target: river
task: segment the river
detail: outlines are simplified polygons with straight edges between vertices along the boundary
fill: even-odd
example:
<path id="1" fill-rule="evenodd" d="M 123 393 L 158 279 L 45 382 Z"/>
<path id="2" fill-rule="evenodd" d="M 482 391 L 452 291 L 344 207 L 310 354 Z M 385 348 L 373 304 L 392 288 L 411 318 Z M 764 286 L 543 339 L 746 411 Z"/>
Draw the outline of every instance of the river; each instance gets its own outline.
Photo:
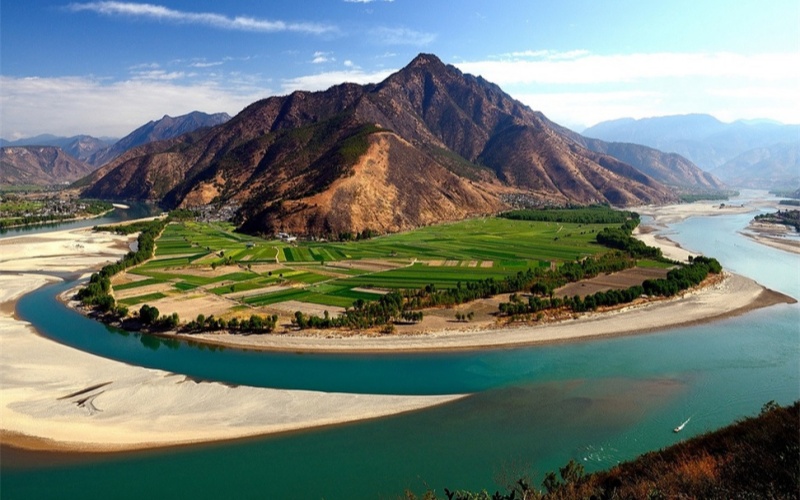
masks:
<path id="1" fill-rule="evenodd" d="M 2 498 L 140 498 L 144 497 L 203 498 L 397 498 L 407 488 L 420 493 L 429 487 L 441 494 L 445 488 L 496 489 L 526 473 L 539 485 L 546 471 L 554 470 L 574 457 L 591 472 L 757 413 L 767 400 L 787 405 L 800 397 L 800 305 L 779 305 L 710 324 L 643 335 L 537 347 L 449 354 L 365 355 L 358 356 L 277 354 L 210 349 L 177 342 L 165 343 L 152 337 L 111 331 L 59 305 L 53 298 L 59 286 L 42 290 L 19 300 L 18 311 L 44 334 L 87 351 L 133 363 L 209 379 L 249 385 L 334 391 L 417 394 L 470 392 L 475 394 L 454 403 L 413 413 L 359 423 L 235 442 L 139 453 L 87 457 L 56 465 L 2 467 Z M 743 274 L 785 294 L 800 298 L 800 257 L 757 244 L 738 234 L 754 214 L 693 218 L 670 227 L 669 236 L 687 248 L 718 258 L 727 269 Z M 677 435 L 671 429 L 691 416 L 691 422 Z"/>

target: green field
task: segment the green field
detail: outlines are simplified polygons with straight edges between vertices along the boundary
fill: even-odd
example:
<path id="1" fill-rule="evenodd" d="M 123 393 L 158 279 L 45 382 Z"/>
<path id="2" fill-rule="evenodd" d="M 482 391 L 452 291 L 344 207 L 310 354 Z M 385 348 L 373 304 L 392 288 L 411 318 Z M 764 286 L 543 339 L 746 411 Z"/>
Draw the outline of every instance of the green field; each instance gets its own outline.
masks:
<path id="1" fill-rule="evenodd" d="M 353 289 L 419 289 L 431 284 L 439 288 L 453 288 L 470 280 L 501 279 L 532 267 L 546 267 L 607 251 L 595 242 L 596 234 L 607 225 L 527 221 L 487 217 L 423 228 L 414 231 L 349 242 L 295 242 L 291 244 L 235 233 L 232 224 L 181 222 L 168 225 L 156 243 L 155 258 L 129 272 L 143 276 L 144 280 L 114 287 L 120 290 L 170 282 L 174 293 L 202 289 L 211 294 L 229 296 L 245 306 L 264 306 L 290 300 L 348 308 L 357 300 L 371 301 L 380 298 L 380 294 Z M 150 295 L 125 299 L 128 305 L 141 303 L 140 299 L 157 295 Z M 281 289 L 271 291 L 266 288 L 280 285 Z"/>

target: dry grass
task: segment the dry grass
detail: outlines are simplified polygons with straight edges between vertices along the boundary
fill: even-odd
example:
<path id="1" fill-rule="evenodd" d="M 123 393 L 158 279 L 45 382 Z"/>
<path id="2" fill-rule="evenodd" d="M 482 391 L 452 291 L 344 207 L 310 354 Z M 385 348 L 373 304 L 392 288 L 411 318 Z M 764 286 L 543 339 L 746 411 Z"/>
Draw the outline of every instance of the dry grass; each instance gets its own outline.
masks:
<path id="1" fill-rule="evenodd" d="M 556 290 L 554 295 L 561 297 L 578 295 L 582 298 L 600 291 L 617 290 L 623 290 L 636 285 L 641 285 L 645 280 L 650 279 L 665 278 L 668 270 L 662 269 L 638 268 L 638 267 L 607 275 L 602 275 L 591 279 L 569 284 Z"/>

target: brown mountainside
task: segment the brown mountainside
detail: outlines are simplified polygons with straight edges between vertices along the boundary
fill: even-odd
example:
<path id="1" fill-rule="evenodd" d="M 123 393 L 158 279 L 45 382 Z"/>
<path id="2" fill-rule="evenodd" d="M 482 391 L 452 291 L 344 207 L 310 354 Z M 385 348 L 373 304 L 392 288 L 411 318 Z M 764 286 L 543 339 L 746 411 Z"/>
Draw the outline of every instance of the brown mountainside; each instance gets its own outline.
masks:
<path id="1" fill-rule="evenodd" d="M 91 166 L 67 154 L 57 147 L 49 146 L 14 146 L 0 148 L 0 184 L 9 185 L 22 185 L 26 184 L 41 185 L 52 185 L 72 182 L 85 176 L 93 170 Z"/>
<path id="2" fill-rule="evenodd" d="M 617 142 L 609 142 L 585 137 L 573 132 L 571 137 L 585 147 L 593 151 L 610 155 L 633 166 L 654 179 L 666 185 L 690 191 L 710 191 L 726 189 L 726 184 L 713 174 L 702 170 L 686 158 L 676 153 L 666 153 L 650 147 L 637 144 Z"/>
<path id="3" fill-rule="evenodd" d="M 616 205 L 668 202 L 676 198 L 668 188 L 628 164 L 602 153 L 590 151 L 546 119 L 479 77 L 464 74 L 431 55 L 420 55 L 405 68 L 376 85 L 339 84 L 323 92 L 300 92 L 255 102 L 222 126 L 128 152 L 85 181 L 87 195 L 111 198 L 158 200 L 168 207 L 201 205 L 212 202 L 233 202 L 242 205 L 238 215 L 246 231 L 272 233 L 282 230 L 305 234 L 325 234 L 373 229 L 384 233 L 506 209 L 506 195 L 519 194 L 542 203 L 578 203 L 609 202 Z"/>

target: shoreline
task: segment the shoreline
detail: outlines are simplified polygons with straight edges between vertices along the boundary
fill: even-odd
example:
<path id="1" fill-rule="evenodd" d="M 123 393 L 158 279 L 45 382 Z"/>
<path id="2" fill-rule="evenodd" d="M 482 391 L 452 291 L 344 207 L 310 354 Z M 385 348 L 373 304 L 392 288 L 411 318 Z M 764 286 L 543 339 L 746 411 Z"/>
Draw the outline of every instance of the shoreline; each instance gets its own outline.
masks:
<path id="1" fill-rule="evenodd" d="M 413 411 L 454 401 L 467 395 L 421 396 L 391 396 L 258 388 L 192 380 L 183 375 L 130 365 L 76 350 L 40 336 L 31 325 L 15 318 L 13 305 L 19 297 L 56 278 L 38 273 L 87 273 L 126 253 L 126 237 L 93 233 L 88 228 L 8 238 L 0 242 L 0 268 L 7 273 L 0 273 L 0 386 L 4 387 L 0 397 L 0 443 L 14 448 L 84 452 L 115 452 L 234 440 L 341 424 Z M 592 313 L 577 319 L 543 326 L 451 331 L 404 336 L 330 338 L 320 335 L 311 340 L 336 349 L 318 349 L 314 352 L 383 352 L 456 351 L 466 349 L 498 349 L 589 340 L 613 336 L 639 334 L 714 321 L 778 303 L 797 302 L 792 298 L 770 290 L 745 277 L 729 274 L 721 281 L 679 297 L 610 312 Z M 283 342 L 296 339 L 277 350 L 307 351 L 308 336 L 271 335 Z M 657 246 L 676 252 L 677 245 L 659 237 Z M 216 339 L 202 339 L 195 334 L 180 336 L 196 342 L 215 343 Z M 266 340 L 270 335 L 236 336 L 241 339 Z M 227 347 L 258 349 L 224 342 Z M 34 244 L 38 255 L 27 255 Z M 389 338 L 393 344 L 380 344 Z"/>
<path id="2" fill-rule="evenodd" d="M 389 416 L 442 404 L 462 398 L 463 394 L 423 396 L 353 394 L 261 388 L 193 380 L 183 375 L 126 364 L 69 347 L 42 336 L 28 323 L 16 318 L 15 305 L 18 299 L 65 274 L 87 274 L 127 253 L 128 236 L 93 233 L 89 227 L 0 239 L 0 399 L 0 443 L 5 447 L 45 451 L 116 452 L 200 444 L 297 431 Z"/>
<path id="3" fill-rule="evenodd" d="M 0 367 L 0 423 L 0 441 L 4 446 L 39 451 L 116 452 L 171 447 L 232 440 L 297 431 L 389 416 L 447 403 L 462 398 L 463 394 L 423 396 L 356 394 L 262 388 L 194 380 L 182 374 L 130 365 L 77 350 L 41 336 L 29 324 L 3 313 L 0 317 Z M 0 303 L 6 305 L 56 278 L 36 274 L 0 274 Z"/>
<path id="4" fill-rule="evenodd" d="M 781 224 L 775 224 L 755 221 L 751 221 L 749 226 L 738 232 L 741 234 L 760 244 L 774 248 L 782 251 L 796 254 L 800 254 L 800 238 L 797 238 L 797 233 L 789 227 Z"/>
<path id="5" fill-rule="evenodd" d="M 183 334 L 171 332 L 155 333 L 160 337 L 190 341 L 212 345 L 253 351 L 333 354 L 337 353 L 360 354 L 437 353 L 518 348 L 644 334 L 708 323 L 738 316 L 754 310 L 779 304 L 794 304 L 797 300 L 784 294 L 768 289 L 745 277 L 725 272 L 723 278 L 717 283 L 687 292 L 682 296 L 634 305 L 628 305 L 616 310 L 587 313 L 576 318 L 538 325 L 503 326 L 491 329 L 461 329 L 402 335 L 337 335 L 335 331 L 321 331 L 316 333 L 247 335 L 222 333 Z"/>
<path id="6" fill-rule="evenodd" d="M 16 229 L 29 228 L 34 229 L 42 226 L 63 224 L 66 223 L 102 218 L 112 212 L 116 208 L 131 208 L 125 205 L 119 206 L 115 203 L 112 208 L 96 215 L 88 215 L 80 217 L 74 217 L 63 219 L 58 219 L 43 221 L 31 224 L 22 224 L 6 226 L 4 229 Z"/>

